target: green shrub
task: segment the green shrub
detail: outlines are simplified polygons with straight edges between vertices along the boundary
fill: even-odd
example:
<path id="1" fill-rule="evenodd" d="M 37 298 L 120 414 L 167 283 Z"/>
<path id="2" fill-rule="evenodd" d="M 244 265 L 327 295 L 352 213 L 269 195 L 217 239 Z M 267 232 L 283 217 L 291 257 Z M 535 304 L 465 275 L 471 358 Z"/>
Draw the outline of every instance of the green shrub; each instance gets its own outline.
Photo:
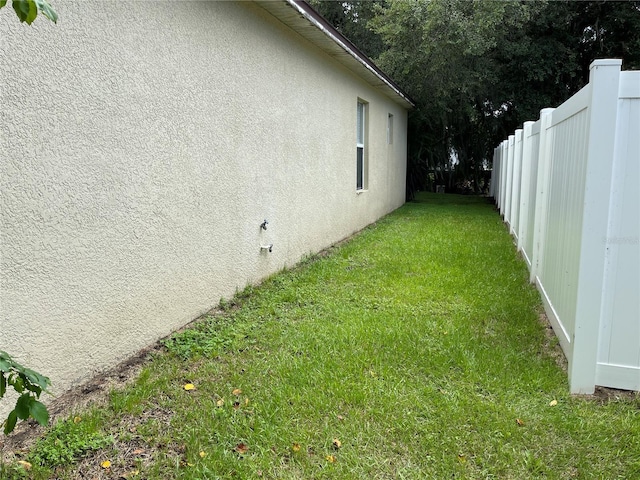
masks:
<path id="1" fill-rule="evenodd" d="M 49 418 L 49 414 L 45 406 L 38 400 L 41 394 L 51 384 L 49 378 L 38 373 L 21 365 L 14 360 L 5 352 L 0 350 L 0 398 L 4 397 L 8 387 L 11 387 L 20 395 L 13 410 L 9 414 L 4 423 L 4 434 L 7 435 L 13 431 L 17 423 L 18 419 L 25 420 L 31 417 L 42 425 L 47 425 Z"/>

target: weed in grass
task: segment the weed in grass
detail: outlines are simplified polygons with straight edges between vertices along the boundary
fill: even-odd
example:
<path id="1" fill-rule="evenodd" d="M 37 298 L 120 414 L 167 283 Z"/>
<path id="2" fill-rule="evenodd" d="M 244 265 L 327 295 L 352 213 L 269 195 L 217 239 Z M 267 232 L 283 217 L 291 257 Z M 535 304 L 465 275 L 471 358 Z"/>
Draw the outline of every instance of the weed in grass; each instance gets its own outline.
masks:
<path id="1" fill-rule="evenodd" d="M 214 315 L 201 320 L 195 327 L 176 334 L 167 339 L 162 341 L 163 345 L 172 353 L 184 359 L 200 355 L 214 357 L 222 352 L 238 345 L 247 335 L 252 326 L 246 322 L 237 322 L 238 318 L 231 315 Z"/>
<path id="2" fill-rule="evenodd" d="M 52 468 L 59 466 L 72 464 L 89 452 L 101 449 L 113 444 L 113 438 L 97 430 L 97 424 L 93 421 L 76 416 L 67 420 L 61 421 L 51 428 L 43 438 L 38 441 L 31 454 L 27 457 L 30 463 L 43 467 Z"/>

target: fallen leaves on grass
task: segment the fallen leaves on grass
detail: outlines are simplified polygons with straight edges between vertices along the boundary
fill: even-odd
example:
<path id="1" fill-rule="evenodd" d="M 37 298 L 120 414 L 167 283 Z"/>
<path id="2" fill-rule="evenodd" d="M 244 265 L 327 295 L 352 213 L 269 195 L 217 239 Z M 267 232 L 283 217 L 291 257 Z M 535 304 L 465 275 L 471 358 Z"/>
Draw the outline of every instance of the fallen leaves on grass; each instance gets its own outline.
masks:
<path id="1" fill-rule="evenodd" d="M 235 450 L 238 453 L 242 455 L 246 454 L 247 453 L 249 448 L 248 447 L 247 445 L 243 443 L 240 443 L 236 445 Z"/>
<path id="2" fill-rule="evenodd" d="M 525 423 L 522 419 L 518 418 L 516 418 L 516 424 L 519 426 L 524 426 L 525 424 Z"/>
<path id="3" fill-rule="evenodd" d="M 238 388 L 237 388 L 233 390 L 232 393 L 235 396 L 240 396 L 238 395 L 242 394 L 242 390 Z"/>
<path id="4" fill-rule="evenodd" d="M 199 455 L 201 458 L 205 458 L 207 454 L 205 453 L 207 452 L 201 451 L 200 450 Z"/>
<path id="5" fill-rule="evenodd" d="M 301 447 L 299 443 L 294 443 L 292 446 L 292 450 L 295 452 L 299 452 L 301 449 Z"/>
<path id="6" fill-rule="evenodd" d="M 31 470 L 32 466 L 32 464 L 26 461 L 22 460 L 18 460 L 17 463 L 23 467 L 24 469 L 28 471 Z"/>
<path id="7" fill-rule="evenodd" d="M 340 440 L 338 438 L 334 438 L 332 443 L 334 447 L 334 448 L 338 449 L 340 448 L 342 444 Z"/>
<path id="8" fill-rule="evenodd" d="M 327 454 L 326 459 L 329 463 L 335 463 L 336 461 L 336 457 L 333 455 L 328 455 Z"/>
<path id="9" fill-rule="evenodd" d="M 101 462 L 100 466 L 104 469 L 109 469 L 111 466 L 111 462 L 108 460 L 104 460 L 106 461 Z"/>
<path id="10" fill-rule="evenodd" d="M 549 406 L 553 407 L 557 405 L 558 403 L 558 401 L 554 399 L 555 400 L 552 400 L 549 404 Z"/>
<path id="11" fill-rule="evenodd" d="M 188 383 L 183 386 L 184 390 L 188 391 L 195 390 L 195 385 L 191 383 Z"/>

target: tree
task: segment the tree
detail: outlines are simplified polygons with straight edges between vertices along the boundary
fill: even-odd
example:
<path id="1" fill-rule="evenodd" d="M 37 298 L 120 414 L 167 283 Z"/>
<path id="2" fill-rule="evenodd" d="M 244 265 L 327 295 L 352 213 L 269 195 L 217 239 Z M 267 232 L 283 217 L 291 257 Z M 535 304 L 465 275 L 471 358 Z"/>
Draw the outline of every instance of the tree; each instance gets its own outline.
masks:
<path id="1" fill-rule="evenodd" d="M 311 0 L 310 3 L 319 13 L 341 33 L 356 45 L 363 53 L 372 58 L 378 57 L 384 49 L 384 45 L 380 36 L 369 27 L 369 22 L 375 15 L 378 6 L 384 4 L 384 0 L 362 0 L 340 1 Z"/>
<path id="2" fill-rule="evenodd" d="M 57 24 L 57 14 L 51 5 L 45 0 L 12 0 L 12 6 L 16 14 L 21 22 L 25 22 L 30 26 L 40 12 L 41 13 L 50 20 Z M 8 0 L 0 0 L 0 9 L 6 6 Z"/>
<path id="3" fill-rule="evenodd" d="M 379 0 L 371 2 L 321 2 L 315 0 L 322 13 L 344 34 L 358 44 L 359 39 L 377 47 L 365 50 L 418 104 L 409 117 L 408 199 L 416 189 L 432 188 L 437 183 L 453 188 L 465 184 L 478 191 L 484 188 L 494 146 L 525 121 L 536 119 L 543 107 L 557 106 L 579 90 L 588 80 L 588 67 L 595 58 L 622 58 L 626 69 L 640 69 L 640 2 L 593 1 L 589 2 L 535 0 L 530 2 L 506 2 L 499 0 Z"/>
<path id="4" fill-rule="evenodd" d="M 417 111 L 411 115 L 411 121 L 419 123 L 412 130 L 420 135 L 421 139 L 411 139 L 409 151 L 410 185 L 420 183 L 411 177 L 427 171 L 428 175 L 422 185 L 429 188 L 435 183 L 445 183 L 450 188 L 469 180 L 476 191 L 485 183 L 481 177 L 492 132 L 496 127 L 496 117 L 503 115 L 505 101 L 492 97 L 494 86 L 501 81 L 492 54 L 508 36 L 510 31 L 522 28 L 539 6 L 535 3 L 497 2 L 471 2 L 464 0 L 399 0 L 390 0 L 385 7 L 378 7 L 377 15 L 371 22 L 371 27 L 382 36 L 386 49 L 378 59 L 381 67 L 400 83 L 418 103 Z"/>

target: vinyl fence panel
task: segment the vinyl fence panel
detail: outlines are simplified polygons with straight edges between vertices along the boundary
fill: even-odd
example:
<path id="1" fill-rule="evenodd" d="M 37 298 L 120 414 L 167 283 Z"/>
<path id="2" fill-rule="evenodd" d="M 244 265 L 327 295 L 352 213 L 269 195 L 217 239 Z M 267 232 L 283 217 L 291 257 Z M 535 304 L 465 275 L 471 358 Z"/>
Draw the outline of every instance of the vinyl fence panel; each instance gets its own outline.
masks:
<path id="1" fill-rule="evenodd" d="M 531 268 L 531 253 L 533 244 L 536 192 L 536 186 L 538 166 L 539 141 L 540 137 L 540 121 L 535 122 L 525 122 L 523 132 L 522 175 L 519 228 L 518 243 L 518 248 L 522 253 L 527 265 Z"/>
<path id="2" fill-rule="evenodd" d="M 616 148 L 612 173 L 610 213 L 607 235 L 599 240 L 604 244 L 606 257 L 604 281 L 604 291 L 608 293 L 603 300 L 602 319 L 599 336 L 600 341 L 596 372 L 596 384 L 609 384 L 609 378 L 614 378 L 618 388 L 640 389 L 640 350 L 638 346 L 640 335 L 640 214 L 640 72 L 621 72 L 619 102 L 618 111 Z"/>
<path id="3" fill-rule="evenodd" d="M 513 187 L 514 179 L 513 175 L 514 153 L 515 135 L 509 135 L 508 141 L 505 145 L 506 150 L 505 154 L 506 162 L 506 184 L 505 199 L 504 214 L 505 220 L 510 227 L 512 218 L 511 218 L 513 198 Z"/>
<path id="4" fill-rule="evenodd" d="M 504 140 L 499 147 L 499 153 L 501 169 L 500 170 L 500 201 L 499 205 L 500 209 L 500 213 L 504 216 L 505 212 L 505 206 L 507 178 L 507 155 L 508 140 Z"/>
<path id="5" fill-rule="evenodd" d="M 511 233 L 518 241 L 519 225 L 519 212 L 522 175 L 522 136 L 523 130 L 519 129 L 515 132 L 513 148 L 513 178 L 512 182 L 513 188 L 512 194 L 511 217 Z"/>

